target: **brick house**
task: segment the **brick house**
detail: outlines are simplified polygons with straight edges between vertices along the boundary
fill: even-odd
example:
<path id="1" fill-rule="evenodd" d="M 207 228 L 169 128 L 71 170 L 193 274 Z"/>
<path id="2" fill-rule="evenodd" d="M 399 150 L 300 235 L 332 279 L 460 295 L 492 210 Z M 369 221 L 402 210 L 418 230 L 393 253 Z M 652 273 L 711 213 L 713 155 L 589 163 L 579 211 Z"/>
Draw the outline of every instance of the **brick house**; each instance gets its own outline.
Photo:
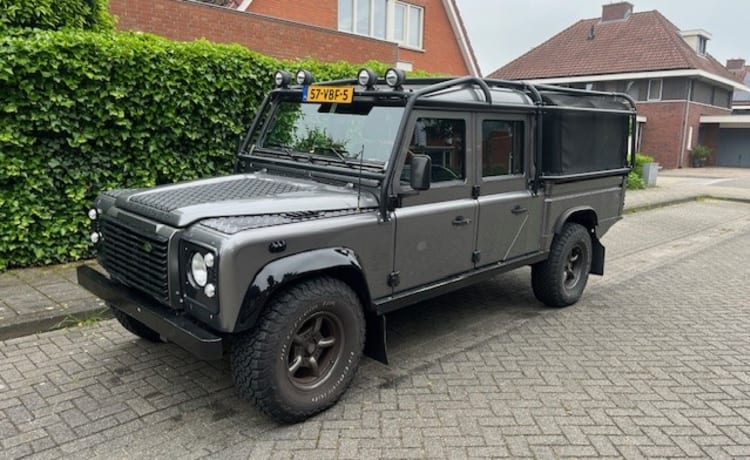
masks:
<path id="1" fill-rule="evenodd" d="M 172 39 L 185 41 L 202 38 L 221 43 L 237 43 L 260 53 L 284 59 L 315 58 L 326 62 L 345 61 L 356 63 L 377 60 L 407 70 L 419 70 L 452 75 L 479 75 L 479 68 L 455 0 L 318 0 L 314 1 L 276 0 L 110 0 L 110 12 L 118 17 L 118 28 L 152 33 Z"/>
<path id="2" fill-rule="evenodd" d="M 750 91 L 737 77 L 708 53 L 708 43 L 712 36 L 704 30 L 680 30 L 658 11 L 633 13 L 633 5 L 627 2 L 603 5 L 601 17 L 579 21 L 530 51 L 491 73 L 490 78 L 520 80 L 605 91 L 627 92 L 638 102 L 638 120 L 637 143 L 640 151 L 652 156 L 667 169 L 690 166 L 690 150 L 695 144 L 702 143 L 713 149 L 709 164 L 735 165 L 721 154 L 721 135 L 725 134 L 722 125 L 732 113 L 732 97 L 735 90 Z"/>

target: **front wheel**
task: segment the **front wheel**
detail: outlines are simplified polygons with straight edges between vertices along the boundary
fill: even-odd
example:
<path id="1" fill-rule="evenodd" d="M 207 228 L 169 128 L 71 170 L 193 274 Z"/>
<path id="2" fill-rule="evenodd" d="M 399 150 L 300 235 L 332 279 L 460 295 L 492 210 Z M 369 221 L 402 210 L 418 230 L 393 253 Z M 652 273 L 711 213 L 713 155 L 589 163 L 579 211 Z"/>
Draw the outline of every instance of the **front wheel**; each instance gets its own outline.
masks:
<path id="1" fill-rule="evenodd" d="M 151 329 L 141 322 L 135 319 L 113 306 L 108 304 L 114 318 L 127 330 L 135 335 L 151 342 L 158 343 L 162 342 L 162 340 L 159 333 Z"/>
<path id="2" fill-rule="evenodd" d="M 532 266 L 532 288 L 537 299 L 550 307 L 564 307 L 576 303 L 580 298 L 585 288 L 591 267 L 592 253 L 592 247 L 591 238 L 586 228 L 579 224 L 566 223 L 560 234 L 555 236 L 548 259 Z"/>
<path id="3" fill-rule="evenodd" d="M 255 330 L 239 335 L 232 345 L 230 357 L 233 378 L 240 394 L 254 401 L 261 410 L 279 422 L 290 423 L 301 421 L 335 404 L 351 382 L 359 364 L 364 344 L 365 326 L 362 307 L 357 296 L 348 285 L 337 279 L 324 277 L 305 281 L 283 292 L 272 301 L 261 317 Z"/>

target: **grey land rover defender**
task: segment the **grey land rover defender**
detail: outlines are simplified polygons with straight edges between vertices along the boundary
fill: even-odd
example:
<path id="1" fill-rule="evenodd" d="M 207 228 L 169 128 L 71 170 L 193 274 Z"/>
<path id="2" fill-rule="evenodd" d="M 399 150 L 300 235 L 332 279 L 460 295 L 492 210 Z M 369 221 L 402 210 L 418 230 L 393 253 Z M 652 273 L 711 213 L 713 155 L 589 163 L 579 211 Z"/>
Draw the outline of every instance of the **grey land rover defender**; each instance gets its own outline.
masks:
<path id="1" fill-rule="evenodd" d="M 549 307 L 563 307 L 579 301 L 590 273 L 603 275 L 605 252 L 599 238 L 622 216 L 627 175 L 635 158 L 630 130 L 634 125 L 635 103 L 629 96 L 471 77 L 407 80 L 401 70 L 389 69 L 383 80 L 364 68 L 355 79 L 315 84 L 309 71 L 275 73 L 276 88 L 267 95 L 240 147 L 233 174 L 147 189 L 123 189 L 101 192 L 89 213 L 98 259 L 107 275 L 83 265 L 78 270 L 79 283 L 109 304 L 116 319 L 129 331 L 151 342 L 171 341 L 206 361 L 229 355 L 232 375 L 239 392 L 281 423 L 300 421 L 333 405 L 351 382 L 363 353 L 386 363 L 385 313 L 529 264 L 534 295 Z"/>

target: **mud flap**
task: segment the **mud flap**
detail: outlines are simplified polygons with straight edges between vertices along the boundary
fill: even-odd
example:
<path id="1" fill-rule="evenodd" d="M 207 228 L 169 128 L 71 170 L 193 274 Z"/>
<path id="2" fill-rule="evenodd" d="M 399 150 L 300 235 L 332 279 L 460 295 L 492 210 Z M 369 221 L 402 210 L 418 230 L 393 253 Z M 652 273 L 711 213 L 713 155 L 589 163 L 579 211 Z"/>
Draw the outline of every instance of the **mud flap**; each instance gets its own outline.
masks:
<path id="1" fill-rule="evenodd" d="M 386 341 L 386 319 L 385 315 L 380 315 L 370 312 L 366 312 L 365 316 L 366 322 L 366 338 L 364 350 L 365 355 L 386 365 L 388 364 Z"/>
<path id="2" fill-rule="evenodd" d="M 592 259 L 591 264 L 590 273 L 596 275 L 600 275 L 600 276 L 604 274 L 605 252 L 605 247 L 601 244 L 599 240 L 596 236 L 592 235 Z"/>

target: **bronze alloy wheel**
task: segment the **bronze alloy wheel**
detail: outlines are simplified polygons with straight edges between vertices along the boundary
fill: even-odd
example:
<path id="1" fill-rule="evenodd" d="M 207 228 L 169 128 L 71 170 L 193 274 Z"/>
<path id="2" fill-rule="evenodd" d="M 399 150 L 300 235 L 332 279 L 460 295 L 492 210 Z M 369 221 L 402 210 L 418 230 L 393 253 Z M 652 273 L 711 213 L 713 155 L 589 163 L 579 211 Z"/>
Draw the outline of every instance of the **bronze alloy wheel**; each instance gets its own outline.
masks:
<path id="1" fill-rule="evenodd" d="M 295 332 L 288 347 L 287 360 L 288 378 L 293 385 L 302 390 L 312 390 L 324 383 L 330 376 L 344 348 L 345 336 L 343 332 L 343 326 L 339 318 L 331 312 L 322 311 L 314 314 L 304 322 Z"/>

